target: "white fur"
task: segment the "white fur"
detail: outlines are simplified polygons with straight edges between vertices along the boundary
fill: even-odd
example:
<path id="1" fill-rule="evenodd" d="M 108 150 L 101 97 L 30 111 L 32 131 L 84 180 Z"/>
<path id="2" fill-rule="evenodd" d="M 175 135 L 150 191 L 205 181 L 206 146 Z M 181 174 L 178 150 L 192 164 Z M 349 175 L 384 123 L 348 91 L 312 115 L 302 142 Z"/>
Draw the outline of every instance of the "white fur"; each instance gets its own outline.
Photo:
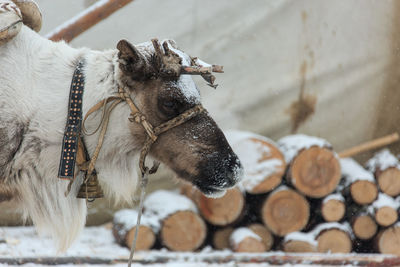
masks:
<path id="1" fill-rule="evenodd" d="M 74 49 L 62 42 L 55 43 L 43 38 L 24 25 L 20 33 L 11 41 L 0 47 L 0 112 L 14 121 L 25 125 L 25 134 L 21 145 L 13 161 L 7 168 L 8 173 L 3 184 L 16 190 L 18 202 L 25 218 L 30 217 L 41 233 L 50 233 L 57 241 L 59 250 L 67 249 L 80 232 L 85 224 L 87 210 L 85 200 L 75 198 L 81 181 L 74 182 L 71 192 L 66 198 L 64 194 L 67 189 L 68 181 L 57 178 L 57 174 L 64 129 L 66 121 L 70 83 L 78 59 L 82 57 L 86 60 L 85 72 L 86 82 L 83 103 L 83 113 L 101 100 L 116 93 L 119 74 L 116 50 L 100 52 L 87 49 Z M 96 166 L 102 186 L 108 196 L 112 195 L 117 200 L 132 201 L 137 183 L 137 161 L 140 144 L 135 143 L 128 126 L 129 109 L 126 104 L 120 104 L 112 112 L 108 129 Z M 97 135 L 84 137 L 90 154 L 92 154 L 97 143 Z M 88 120 L 87 128 L 94 129 L 100 120 L 100 115 L 96 114 Z"/>

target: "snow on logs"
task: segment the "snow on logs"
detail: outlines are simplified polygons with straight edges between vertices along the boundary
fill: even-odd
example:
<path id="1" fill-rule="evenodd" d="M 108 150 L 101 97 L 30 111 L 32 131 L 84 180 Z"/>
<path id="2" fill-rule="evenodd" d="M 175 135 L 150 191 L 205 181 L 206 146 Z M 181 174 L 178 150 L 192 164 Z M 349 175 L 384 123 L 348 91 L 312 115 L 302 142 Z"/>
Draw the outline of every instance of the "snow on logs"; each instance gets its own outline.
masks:
<path id="1" fill-rule="evenodd" d="M 383 193 L 379 193 L 378 199 L 372 203 L 373 204 L 368 207 L 368 212 L 374 217 L 376 222 L 381 226 L 386 227 L 391 225 L 397 222 L 398 220 L 398 210 L 400 206 L 399 199 L 396 199 L 396 200 L 389 196 Z"/>
<path id="2" fill-rule="evenodd" d="M 397 224 L 391 227 L 387 228 L 383 230 L 377 235 L 376 242 L 376 247 L 377 251 L 383 254 L 391 254 L 395 255 L 400 256 L 400 223 L 397 223 Z"/>
<path id="3" fill-rule="evenodd" d="M 325 140 L 303 135 L 296 135 L 283 138 L 276 145 L 270 140 L 252 133 L 234 132 L 227 135 L 233 148 L 239 155 L 245 170 L 244 180 L 236 187 L 229 190 L 220 199 L 208 198 L 190 184 L 186 184 L 181 187 L 181 195 L 161 190 L 149 195 L 145 201 L 145 209 L 139 232 L 138 248 L 144 250 L 160 244 L 173 251 L 192 251 L 201 247 L 205 240 L 216 249 L 230 249 L 236 252 L 260 252 L 274 250 L 282 250 L 286 252 L 318 252 L 347 253 L 352 251 L 361 252 L 376 252 L 400 254 L 400 224 L 398 216 L 400 201 L 397 172 L 400 172 L 400 164 L 396 157 L 387 150 L 381 151 L 368 161 L 365 169 L 351 158 L 339 159 Z M 117 242 L 125 246 L 131 246 L 137 215 L 136 211 L 121 211 L 115 214 L 113 231 Z"/>
<path id="4" fill-rule="evenodd" d="M 307 224 L 309 219 L 310 209 L 308 201 L 299 193 L 285 186 L 281 186 L 270 194 L 264 202 L 261 209 L 261 218 L 264 224 L 277 236 L 284 236 L 289 233 L 302 230 Z"/>
<path id="5" fill-rule="evenodd" d="M 341 224 L 336 222 L 330 223 L 323 223 L 317 226 L 311 231 L 307 233 L 299 232 L 294 232 L 286 235 L 282 244 L 282 249 L 286 252 L 319 252 L 342 253 L 348 253 L 352 251 L 353 235 L 350 226 L 346 223 Z"/>
<path id="6" fill-rule="evenodd" d="M 321 207 L 321 212 L 323 219 L 327 222 L 337 222 L 341 220 L 344 217 L 346 209 L 345 200 L 343 196 L 339 193 L 335 193 L 337 194 L 333 194 L 329 195 L 323 199 Z"/>
<path id="7" fill-rule="evenodd" d="M 378 188 L 375 182 L 374 177 L 372 173 L 366 170 L 352 158 L 346 158 L 340 159 L 340 163 L 344 182 L 344 186 L 349 189 L 351 197 L 356 204 L 363 205 L 370 204 L 377 198 L 378 194 Z"/>
<path id="8" fill-rule="evenodd" d="M 246 192 L 253 194 L 259 194 L 269 192 L 281 184 L 282 178 L 285 172 L 286 167 L 286 163 L 283 155 L 274 142 L 267 138 L 253 133 L 237 131 L 227 131 L 226 136 L 235 153 L 237 154 L 240 159 L 244 169 L 244 176 L 241 183 Z"/>
<path id="9" fill-rule="evenodd" d="M 202 216 L 205 220 L 211 224 L 218 226 L 225 226 L 233 223 L 238 221 L 242 216 L 244 211 L 245 203 L 245 198 L 243 193 L 241 189 L 237 187 L 227 190 L 226 194 L 219 198 L 209 198 L 204 195 L 198 190 L 189 184 L 184 184 L 181 188 L 181 193 L 191 199 L 196 204 L 199 211 Z"/>
<path id="10" fill-rule="evenodd" d="M 138 213 L 136 210 L 128 209 L 124 209 L 115 213 L 114 217 L 113 226 L 113 234 L 118 244 L 131 248 L 134 237 L 135 232 Z M 136 248 L 139 250 L 147 250 L 151 249 L 154 245 L 156 240 L 156 235 L 149 218 L 146 216 L 142 216 L 141 223 L 138 231 L 138 235 Z"/>
<path id="11" fill-rule="evenodd" d="M 287 173 L 287 177 L 288 183 L 294 186 L 299 191 L 305 195 L 314 198 L 321 198 L 333 192 L 338 184 L 341 177 L 339 159 L 329 143 L 323 139 L 315 137 L 299 134 L 284 137 L 278 141 L 278 146 L 283 153 L 286 161 L 289 166 Z"/>
<path id="12" fill-rule="evenodd" d="M 151 218 L 152 227 L 159 230 L 159 236 L 162 244 L 169 249 L 175 251 L 193 251 L 199 248 L 204 242 L 206 237 L 207 231 L 206 225 L 202 218 L 198 215 L 196 205 L 188 198 L 182 195 L 172 192 L 164 190 L 158 190 L 148 195 L 144 202 L 144 216 Z"/>
<path id="13" fill-rule="evenodd" d="M 400 162 L 388 149 L 384 149 L 374 155 L 366 164 L 366 168 L 374 174 L 377 182 L 381 191 L 386 194 L 390 196 L 395 197 L 400 194 Z"/>
<path id="14" fill-rule="evenodd" d="M 286 235 L 283 241 L 282 246 L 282 250 L 286 252 L 300 253 L 311 252 L 316 252 L 318 244 L 313 233 L 295 232 L 289 233 L 291 234 Z"/>
<path id="15" fill-rule="evenodd" d="M 350 253 L 352 250 L 352 245 L 354 237 L 353 236 L 350 225 L 347 223 L 341 224 L 335 222 L 331 223 L 324 223 L 319 225 L 312 231 L 318 244 L 317 249 L 318 252 L 343 253 Z"/>

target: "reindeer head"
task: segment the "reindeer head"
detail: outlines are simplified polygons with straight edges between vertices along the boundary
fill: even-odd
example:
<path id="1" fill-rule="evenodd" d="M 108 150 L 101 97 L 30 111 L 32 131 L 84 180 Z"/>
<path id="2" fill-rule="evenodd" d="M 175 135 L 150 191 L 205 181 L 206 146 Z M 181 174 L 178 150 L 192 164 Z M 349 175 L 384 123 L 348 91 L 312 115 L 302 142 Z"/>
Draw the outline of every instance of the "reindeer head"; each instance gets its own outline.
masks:
<path id="1" fill-rule="evenodd" d="M 119 53 L 120 83 L 128 89 L 134 102 L 150 123 L 155 126 L 159 125 L 200 104 L 200 94 L 194 82 L 189 74 L 200 74 L 213 86 L 215 78 L 200 66 L 195 64 L 196 59 L 190 57 L 176 47 L 173 41 L 164 41 L 162 49 L 157 40 L 153 40 L 153 46 L 145 43 L 136 47 L 122 39 L 117 46 Z M 215 196 L 224 193 L 226 189 L 234 186 L 240 178 L 242 172 L 241 165 L 238 158 L 229 145 L 224 135 L 215 122 L 207 112 L 203 112 L 188 121 L 161 134 L 151 148 L 150 155 L 165 164 L 175 172 L 179 177 L 192 183 L 208 196 Z M 146 140 L 147 134 L 141 125 L 132 123 L 130 129 L 135 139 L 142 143 Z"/>

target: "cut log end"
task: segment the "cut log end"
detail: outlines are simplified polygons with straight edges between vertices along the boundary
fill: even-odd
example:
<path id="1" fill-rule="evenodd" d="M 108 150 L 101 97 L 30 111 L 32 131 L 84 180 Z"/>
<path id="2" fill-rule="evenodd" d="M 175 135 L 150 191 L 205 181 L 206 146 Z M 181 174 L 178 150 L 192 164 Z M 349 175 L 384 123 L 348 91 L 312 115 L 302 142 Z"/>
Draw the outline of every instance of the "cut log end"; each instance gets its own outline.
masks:
<path id="1" fill-rule="evenodd" d="M 266 250 L 264 243 L 261 241 L 252 237 L 245 237 L 240 243 L 235 245 L 232 249 L 236 252 L 265 252 Z"/>
<path id="2" fill-rule="evenodd" d="M 352 249 L 352 241 L 348 233 L 338 229 L 329 229 L 321 232 L 317 238 L 318 244 L 317 251 L 325 253 L 325 252 L 336 253 L 350 253 Z"/>
<path id="3" fill-rule="evenodd" d="M 325 221 L 330 222 L 335 222 L 340 221 L 343 217 L 345 213 L 346 208 L 345 205 L 342 201 L 335 199 L 331 199 L 323 203 L 321 210 L 322 215 Z"/>
<path id="4" fill-rule="evenodd" d="M 141 225 L 138 231 L 138 235 L 136 243 L 136 249 L 139 250 L 147 250 L 151 249 L 154 245 L 156 240 L 156 237 L 152 229 L 147 226 Z M 125 244 L 129 249 L 132 246 L 134 238 L 136 226 L 129 231 L 128 232 L 126 236 Z"/>
<path id="5" fill-rule="evenodd" d="M 250 231 L 251 230 L 261 238 L 263 243 L 264 243 L 265 249 L 265 251 L 269 251 L 272 248 L 274 241 L 273 235 L 271 233 L 264 225 L 260 224 L 253 224 L 249 226 Z"/>
<path id="6" fill-rule="evenodd" d="M 311 148 L 304 150 L 298 154 L 291 164 L 288 177 L 290 181 L 299 191 L 308 196 L 315 198 L 320 198 L 325 196 L 332 192 L 335 189 L 339 182 L 341 177 L 340 164 L 333 151 L 326 148 L 316 147 L 311 147 Z"/>
<path id="7" fill-rule="evenodd" d="M 283 244 L 283 250 L 284 252 L 299 253 L 315 252 L 318 250 L 317 249 L 314 245 L 309 243 L 309 242 L 298 240 L 289 240 Z"/>
<path id="8" fill-rule="evenodd" d="M 293 190 L 288 189 L 286 190 L 282 190 L 271 194 L 264 203 L 261 210 L 261 216 L 264 223 L 273 233 L 279 236 L 283 236 L 288 233 L 301 230 L 306 226 L 309 218 L 309 202 L 301 195 Z"/>
<path id="9" fill-rule="evenodd" d="M 396 210 L 391 207 L 386 206 L 376 210 L 375 215 L 375 219 L 378 224 L 384 227 L 390 226 L 391 225 L 395 223 L 398 219 L 398 214 Z"/>
<path id="10" fill-rule="evenodd" d="M 355 218 L 354 219 L 352 225 L 353 232 L 356 237 L 362 240 L 366 240 L 370 239 L 376 235 L 378 227 L 376 223 L 371 216 L 367 215 L 361 215 Z"/>
<path id="11" fill-rule="evenodd" d="M 234 188 L 227 191 L 227 192 L 223 197 L 215 199 L 216 198 L 208 198 L 202 194 L 198 203 L 199 209 L 203 217 L 210 223 L 214 225 L 223 226 L 230 224 L 238 220 L 242 214 L 244 209 L 245 201 L 243 193 L 237 188 Z"/>
<path id="12" fill-rule="evenodd" d="M 199 248 L 203 243 L 205 239 L 207 230 L 204 222 L 198 215 L 191 211 L 179 211 L 169 216 L 163 220 L 160 236 L 163 244 L 169 249 L 175 251 L 193 251 Z"/>
<path id="13" fill-rule="evenodd" d="M 365 180 L 358 180 L 351 184 L 350 189 L 350 193 L 352 198 L 357 204 L 364 205 L 372 203 L 377 198 L 378 194 L 378 189 L 376 184 L 372 182 Z"/>
<path id="14" fill-rule="evenodd" d="M 399 195 L 400 193 L 400 170 L 394 167 L 392 167 L 385 170 L 378 175 L 377 174 L 377 179 L 380 190 L 390 196 L 394 197 Z"/>
<path id="15" fill-rule="evenodd" d="M 260 194 L 269 192 L 274 189 L 281 184 L 282 181 L 283 173 L 281 174 L 275 174 L 270 176 L 266 179 L 265 179 L 257 185 L 251 189 L 246 189 L 246 191 L 252 194 Z"/>
<path id="16" fill-rule="evenodd" d="M 379 252 L 383 254 L 391 254 L 395 255 L 400 256 L 400 228 L 399 226 L 396 226 L 385 229 L 378 235 L 377 242 L 377 247 Z"/>
<path id="17" fill-rule="evenodd" d="M 286 163 L 283 155 L 279 149 L 274 145 L 263 140 L 255 138 L 250 138 L 249 141 L 253 142 L 266 147 L 269 153 L 263 152 L 259 157 L 257 161 L 255 166 L 251 166 L 251 168 L 262 165 L 268 161 L 274 160 L 279 162 L 279 167 L 275 167 L 273 172 L 268 171 L 268 172 L 264 174 L 265 170 L 261 169 L 258 171 L 253 170 L 249 170 L 250 177 L 245 177 L 243 184 L 247 192 L 254 194 L 260 194 L 269 192 L 277 187 L 281 182 L 286 169 Z M 263 179 L 257 182 L 258 184 L 251 186 L 247 186 L 247 183 L 252 184 L 254 183 L 256 179 L 250 179 L 254 176 L 259 176 L 261 175 L 267 175 Z M 246 165 L 245 168 L 249 168 Z"/>
<path id="18" fill-rule="evenodd" d="M 229 242 L 230 236 L 234 230 L 232 227 L 227 227 L 218 230 L 214 232 L 212 240 L 212 243 L 214 248 L 219 250 L 228 249 L 230 248 L 230 240 Z"/>

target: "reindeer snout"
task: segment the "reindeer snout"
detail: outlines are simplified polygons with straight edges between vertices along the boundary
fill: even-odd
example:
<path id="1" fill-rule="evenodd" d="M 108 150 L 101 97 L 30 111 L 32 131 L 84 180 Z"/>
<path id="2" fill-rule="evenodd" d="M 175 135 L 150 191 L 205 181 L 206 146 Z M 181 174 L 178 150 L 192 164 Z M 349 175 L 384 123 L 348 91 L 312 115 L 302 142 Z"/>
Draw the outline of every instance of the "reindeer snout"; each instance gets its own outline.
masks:
<path id="1" fill-rule="evenodd" d="M 236 154 L 232 152 L 226 155 L 222 155 L 219 153 L 214 153 L 207 156 L 207 162 L 202 163 L 199 167 L 200 172 L 197 178 L 194 183 L 203 193 L 209 196 L 212 196 L 216 194 L 219 194 L 227 189 L 234 187 L 242 179 L 243 173 L 243 169 L 241 164 Z"/>

